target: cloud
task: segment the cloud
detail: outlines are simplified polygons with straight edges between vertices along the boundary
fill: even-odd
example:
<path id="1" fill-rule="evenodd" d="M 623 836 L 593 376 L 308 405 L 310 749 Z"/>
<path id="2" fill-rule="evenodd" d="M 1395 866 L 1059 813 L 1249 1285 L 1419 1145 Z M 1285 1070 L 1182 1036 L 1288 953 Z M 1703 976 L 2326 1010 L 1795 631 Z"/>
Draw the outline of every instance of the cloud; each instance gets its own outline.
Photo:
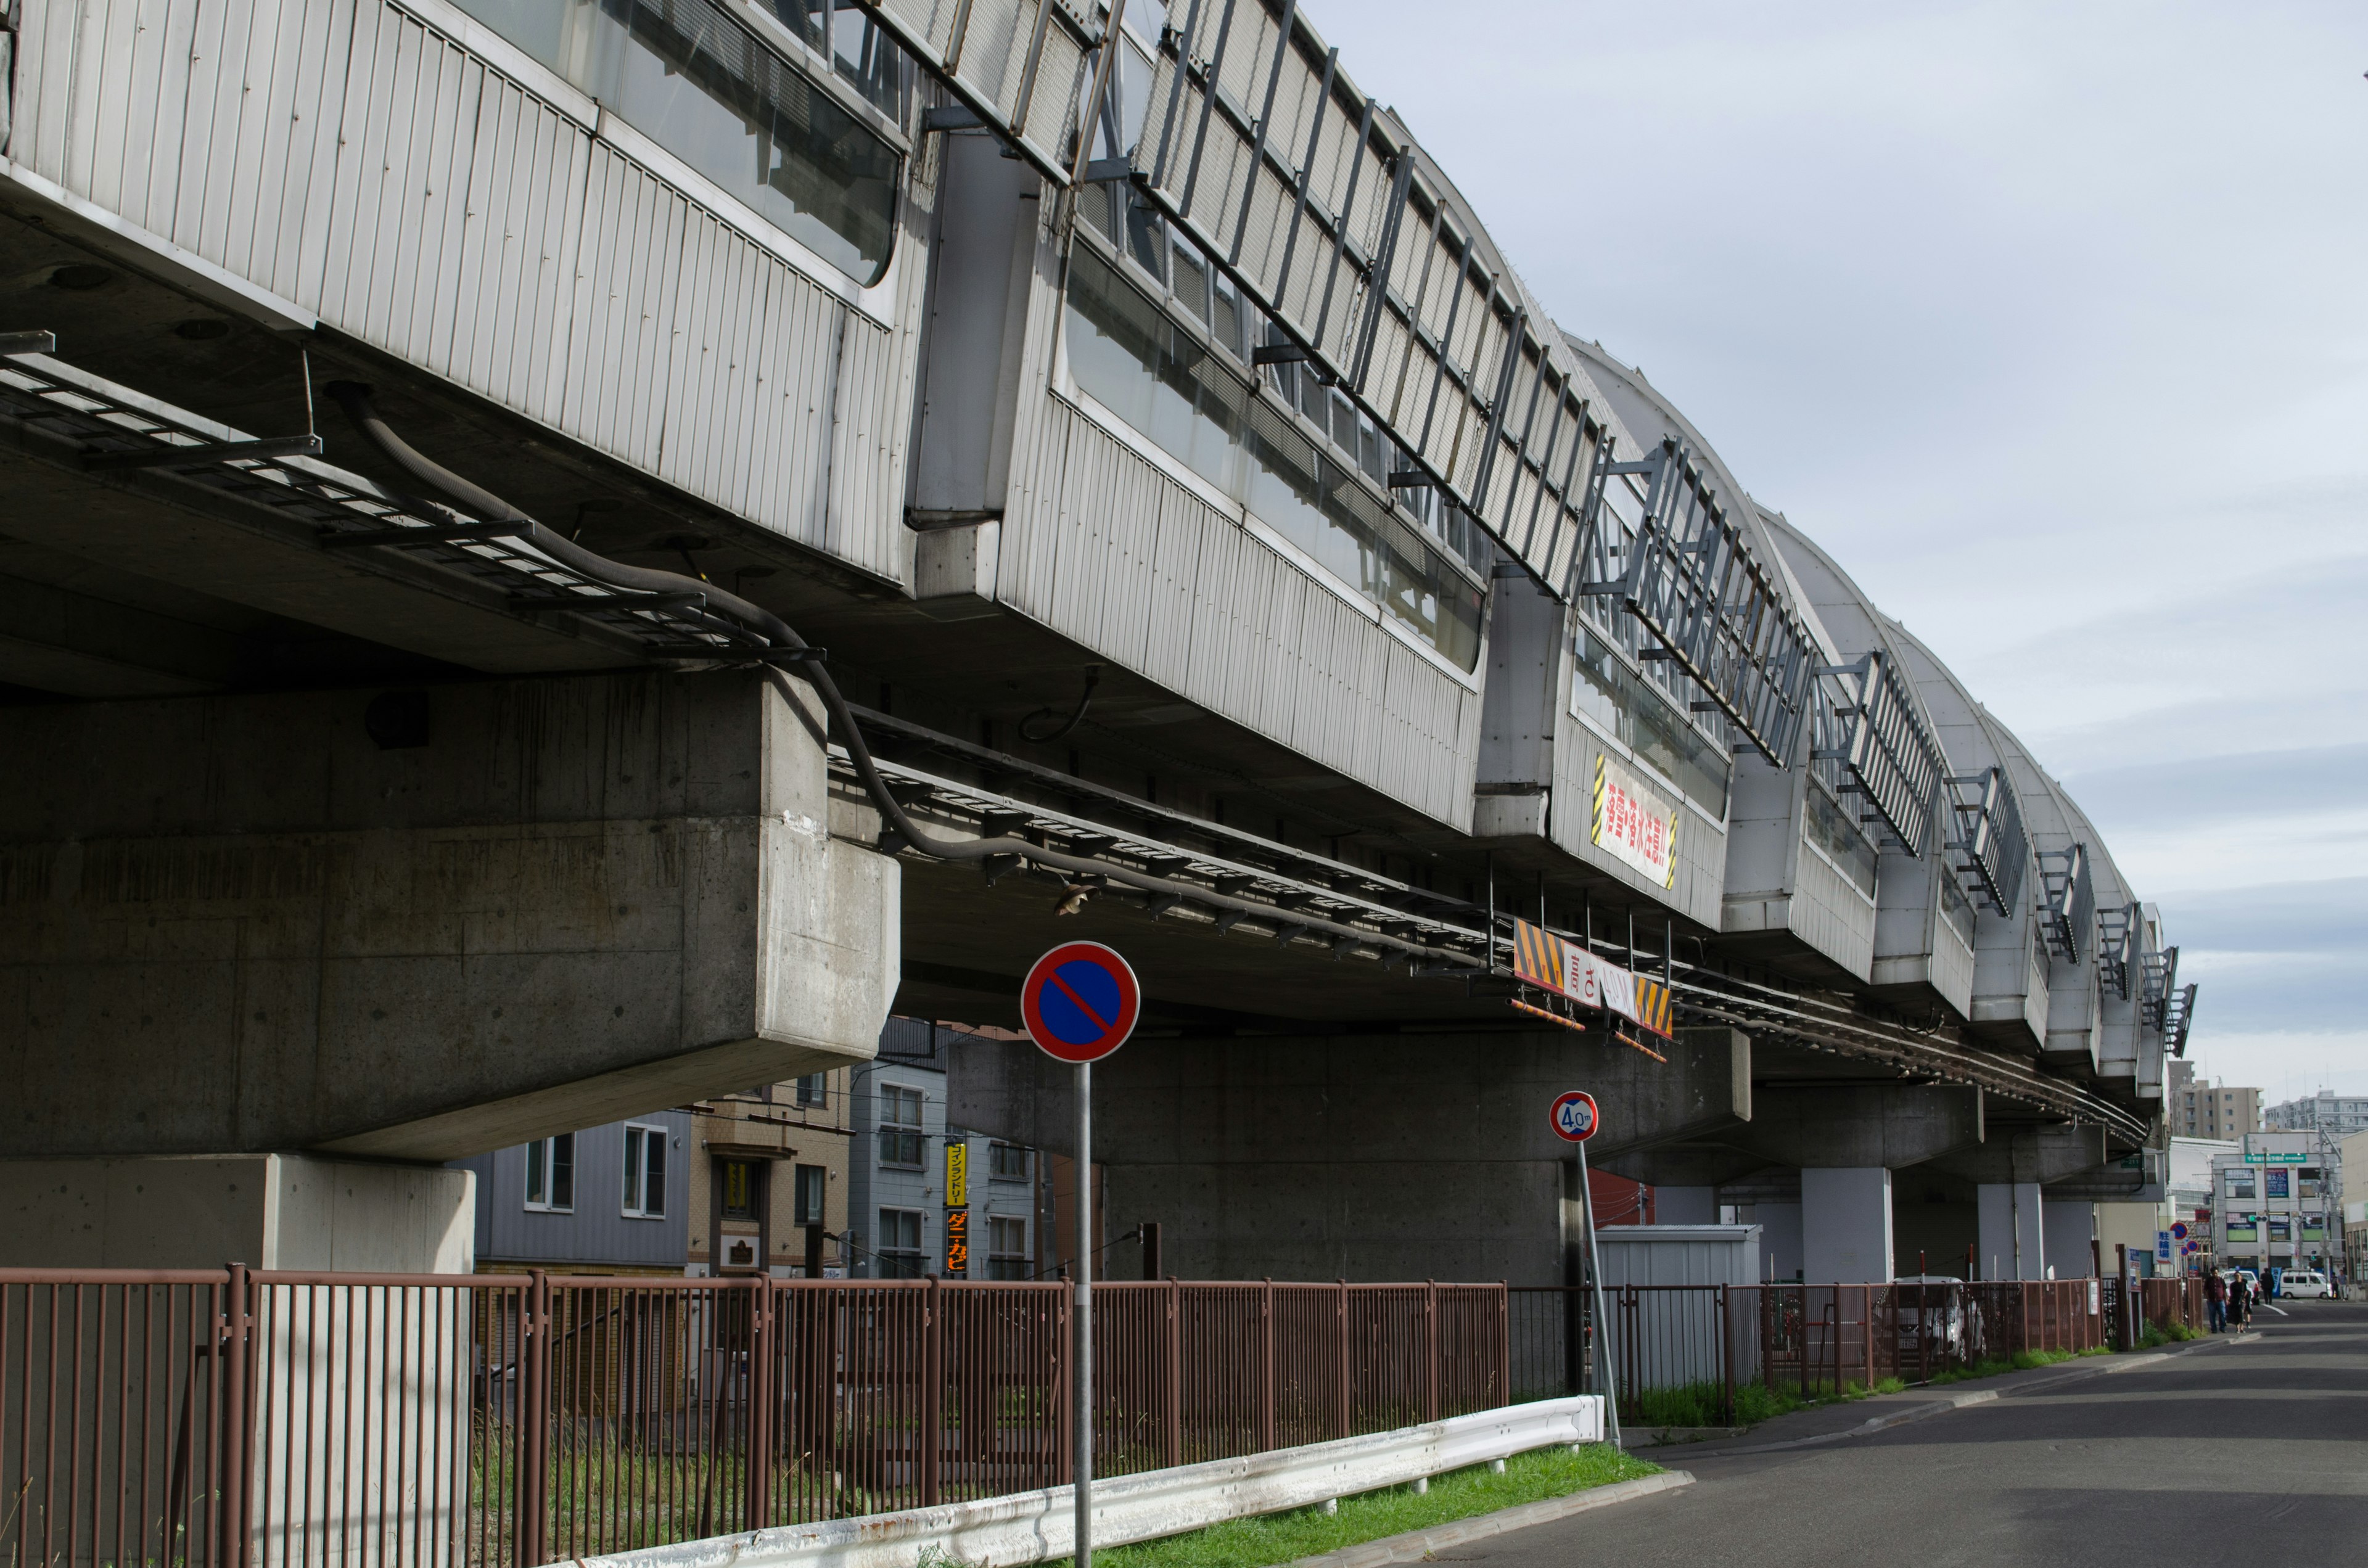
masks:
<path id="1" fill-rule="evenodd" d="M 2368 742 L 2340 745 L 2218 755 L 2169 767 L 2155 762 L 2070 774 L 2061 782 L 2093 822 L 2117 831 L 2212 829 L 2236 822 L 2349 813 L 2368 809 Z"/>

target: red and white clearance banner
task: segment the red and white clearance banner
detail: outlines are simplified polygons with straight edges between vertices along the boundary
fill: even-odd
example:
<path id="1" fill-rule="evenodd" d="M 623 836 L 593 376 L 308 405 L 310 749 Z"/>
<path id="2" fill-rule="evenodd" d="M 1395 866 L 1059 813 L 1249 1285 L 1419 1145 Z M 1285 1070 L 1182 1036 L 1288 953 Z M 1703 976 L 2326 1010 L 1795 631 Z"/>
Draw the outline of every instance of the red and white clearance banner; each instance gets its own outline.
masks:
<path id="1" fill-rule="evenodd" d="M 1673 887 L 1678 819 L 1676 810 L 1659 804 L 1630 771 L 1611 763 L 1604 754 L 1599 753 L 1591 801 L 1590 841 L 1664 889 Z"/>
<path id="2" fill-rule="evenodd" d="M 1560 994 L 1581 1006 L 1613 1013 L 1665 1038 L 1673 1031 L 1670 992 L 1661 982 L 1614 964 L 1529 922 L 1515 920 L 1514 965 L 1516 976 L 1528 983 Z"/>

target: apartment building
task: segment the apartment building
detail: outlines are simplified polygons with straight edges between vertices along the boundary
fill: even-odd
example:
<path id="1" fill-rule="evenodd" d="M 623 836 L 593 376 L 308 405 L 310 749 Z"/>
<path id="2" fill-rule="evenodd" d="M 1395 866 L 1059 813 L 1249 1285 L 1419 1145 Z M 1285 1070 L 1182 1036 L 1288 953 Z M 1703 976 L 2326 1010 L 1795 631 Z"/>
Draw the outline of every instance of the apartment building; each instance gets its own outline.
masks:
<path id="1" fill-rule="evenodd" d="M 2171 1133 L 2177 1137 L 2211 1140 L 2235 1139 L 2262 1130 L 2261 1091 L 2257 1087 L 2231 1086 L 2221 1081 L 2195 1083 L 2192 1063 L 2174 1058 L 2167 1062 L 2166 1110 Z"/>
<path id="2" fill-rule="evenodd" d="M 1038 1277 L 1039 1211 L 1047 1197 L 1044 1167 L 1036 1152 L 947 1125 L 947 1054 L 959 1036 L 925 1019 L 891 1018 L 873 1062 L 852 1070 L 848 1226 L 854 1277 L 913 1278 L 929 1274 L 976 1279 L 1019 1279 Z"/>
<path id="3" fill-rule="evenodd" d="M 689 1211 L 684 1176 L 690 1161 L 693 1117 L 687 1111 L 670 1109 L 534 1141 L 452 1163 L 476 1173 L 474 1231 L 477 1271 L 501 1274 L 536 1267 L 557 1273 L 679 1275 L 684 1265 Z"/>
<path id="4" fill-rule="evenodd" d="M 946 1054 L 956 1035 L 924 1019 L 890 1018 L 872 1063 L 774 1083 L 454 1162 L 477 1173 L 475 1238 L 480 1270 L 666 1275 L 853 1278 L 942 1277 L 1017 1280 L 1052 1272 L 1037 1254 L 1040 1209 L 1051 1213 L 1055 1173 L 1032 1151 L 946 1125 Z"/>
<path id="5" fill-rule="evenodd" d="M 2368 1096 L 2342 1096 L 2324 1088 L 2312 1096 L 2300 1097 L 2269 1108 L 2264 1113 L 2264 1126 L 2271 1130 L 2317 1131 L 2340 1139 L 2368 1130 Z"/>
<path id="6" fill-rule="evenodd" d="M 848 1261 L 841 1238 L 848 1226 L 854 1070 L 841 1069 L 703 1100 L 689 1108 L 699 1148 L 689 1182 L 686 1274 L 744 1275 L 762 1270 L 781 1278 L 803 1278 L 818 1266 L 822 1278 L 844 1277 Z M 809 1230 L 819 1227 L 819 1249 L 810 1247 Z"/>

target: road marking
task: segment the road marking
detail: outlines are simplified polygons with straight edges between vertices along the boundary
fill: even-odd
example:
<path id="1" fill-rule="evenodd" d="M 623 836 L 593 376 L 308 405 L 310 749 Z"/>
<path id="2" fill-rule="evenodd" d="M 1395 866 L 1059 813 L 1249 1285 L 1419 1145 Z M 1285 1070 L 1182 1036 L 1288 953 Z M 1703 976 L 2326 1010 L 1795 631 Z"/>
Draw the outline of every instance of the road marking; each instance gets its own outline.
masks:
<path id="1" fill-rule="evenodd" d="M 2282 1316 L 2291 1316 L 2284 1310 L 2267 1303 L 2263 1303 L 2266 1310 L 2275 1312 Z"/>

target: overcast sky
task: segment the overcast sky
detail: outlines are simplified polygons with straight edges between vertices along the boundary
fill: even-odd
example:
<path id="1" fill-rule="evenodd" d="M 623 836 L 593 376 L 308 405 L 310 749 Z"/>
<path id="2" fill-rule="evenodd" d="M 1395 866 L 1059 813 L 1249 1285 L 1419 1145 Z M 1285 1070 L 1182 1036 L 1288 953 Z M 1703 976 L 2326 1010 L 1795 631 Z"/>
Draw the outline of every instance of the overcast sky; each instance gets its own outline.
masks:
<path id="1" fill-rule="evenodd" d="M 1559 324 L 1644 369 L 1718 449 L 1743 484 L 1828 547 L 1878 602 L 1934 648 L 2072 790 L 2203 986 L 2190 1055 L 2203 1072 L 2285 1096 L 2324 1085 L 2368 1094 L 2368 1033 L 2359 1011 L 2368 954 L 2368 4 L 1635 5 L 1537 0 L 1311 0 L 1304 9 L 1360 85 L 1394 106 L 1452 176 Z"/>

